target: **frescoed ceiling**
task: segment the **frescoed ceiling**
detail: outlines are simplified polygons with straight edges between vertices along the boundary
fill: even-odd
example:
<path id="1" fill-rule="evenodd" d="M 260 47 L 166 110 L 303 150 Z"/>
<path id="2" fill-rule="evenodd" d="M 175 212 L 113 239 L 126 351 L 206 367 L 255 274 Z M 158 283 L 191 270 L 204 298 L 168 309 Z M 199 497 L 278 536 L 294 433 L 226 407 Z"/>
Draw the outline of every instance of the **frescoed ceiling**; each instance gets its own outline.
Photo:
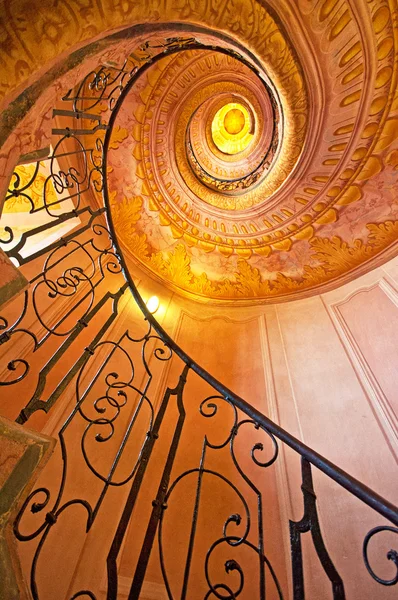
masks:
<path id="1" fill-rule="evenodd" d="M 361 274 L 395 254 L 398 248 L 398 192 L 396 187 L 398 158 L 397 27 L 390 3 L 384 0 L 348 3 L 340 0 L 298 1 L 295 13 L 278 3 L 278 13 L 263 10 L 261 69 L 253 68 L 235 53 L 226 54 L 216 49 L 184 49 L 151 65 L 132 88 L 118 113 L 111 143 L 108 172 L 114 222 L 120 238 L 130 257 L 178 292 L 212 300 L 276 301 L 316 293 Z M 247 14 L 247 34 L 250 49 L 251 16 Z"/>

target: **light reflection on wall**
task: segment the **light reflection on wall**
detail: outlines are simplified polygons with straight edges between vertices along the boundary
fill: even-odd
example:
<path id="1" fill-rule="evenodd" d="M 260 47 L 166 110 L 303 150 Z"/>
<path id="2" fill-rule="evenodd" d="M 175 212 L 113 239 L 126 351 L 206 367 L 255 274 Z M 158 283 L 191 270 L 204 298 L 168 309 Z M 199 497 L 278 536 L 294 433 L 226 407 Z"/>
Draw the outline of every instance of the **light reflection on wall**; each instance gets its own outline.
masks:
<path id="1" fill-rule="evenodd" d="M 0 238 L 8 238 L 5 229 L 8 225 L 14 233 L 16 239 L 10 244 L 1 244 L 3 251 L 9 250 L 18 243 L 24 233 L 53 221 L 54 217 L 69 212 L 74 209 L 73 201 L 69 196 L 67 188 L 61 194 L 55 190 L 51 175 L 49 161 L 44 160 L 39 163 L 39 168 L 34 178 L 36 163 L 21 164 L 16 167 L 9 185 L 9 190 L 13 190 L 16 181 L 18 189 L 24 191 L 15 196 L 9 197 L 5 202 L 0 220 Z M 66 234 L 80 224 L 80 218 L 76 217 L 54 226 L 49 230 L 42 231 L 28 238 L 21 252 L 22 257 L 27 257 L 42 249 Z M 52 169 L 53 173 L 60 173 L 60 168 L 57 161 L 54 157 Z M 44 207 L 44 191 L 45 189 L 46 205 L 50 207 L 51 217 Z"/>

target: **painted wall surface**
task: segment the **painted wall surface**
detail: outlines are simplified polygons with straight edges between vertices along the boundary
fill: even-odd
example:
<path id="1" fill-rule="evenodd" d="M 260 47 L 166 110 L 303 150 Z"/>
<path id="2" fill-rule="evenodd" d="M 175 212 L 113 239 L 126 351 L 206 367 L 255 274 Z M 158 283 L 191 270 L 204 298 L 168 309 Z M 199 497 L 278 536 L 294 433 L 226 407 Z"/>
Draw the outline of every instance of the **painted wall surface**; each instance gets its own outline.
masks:
<path id="1" fill-rule="evenodd" d="M 239 308 L 199 306 L 173 295 L 165 320 L 168 330 L 182 347 L 212 374 L 302 441 L 328 458 L 391 501 L 396 503 L 398 495 L 397 474 L 397 401 L 396 397 L 398 349 L 398 263 L 396 259 L 358 280 L 326 294 L 296 302 L 264 307 Z M 345 581 L 349 598 L 393 598 L 393 588 L 381 588 L 368 575 L 361 557 L 363 538 L 372 527 L 383 524 L 383 520 L 320 473 L 314 473 L 321 522 L 327 547 Z M 282 531 L 287 539 L 287 519 L 302 517 L 299 462 L 292 451 L 286 450 L 275 470 Z M 310 543 L 304 545 L 310 598 L 328 598 L 330 593 L 327 579 L 321 570 L 313 549 Z M 375 570 L 381 577 L 394 576 L 394 566 L 385 560 L 386 553 L 395 543 L 394 534 L 374 538 L 369 555 Z"/>
<path id="2" fill-rule="evenodd" d="M 217 378 L 288 431 L 394 503 L 397 499 L 397 408 L 394 387 L 397 381 L 398 259 L 333 292 L 299 301 L 271 306 L 223 307 L 192 303 L 177 296 L 140 274 L 139 288 L 144 300 L 157 293 L 161 303 L 156 317 L 182 348 Z M 101 599 L 106 597 L 105 560 L 128 493 L 127 486 L 110 490 L 104 501 L 93 529 L 85 535 L 85 511 L 77 507 L 65 512 L 48 539 L 37 568 L 42 598 L 69 597 L 81 589 L 91 587 Z M 277 573 L 286 597 L 291 597 L 288 519 L 299 520 L 303 513 L 299 459 L 292 450 L 281 448 L 278 460 L 268 469 L 255 466 L 249 454 L 254 444 L 262 440 L 265 449 L 255 456 L 264 461 L 272 455 L 272 445 L 250 426 L 243 430 L 237 449 L 238 462 L 263 496 L 265 550 Z M 363 538 L 369 530 L 386 522 L 314 468 L 314 480 L 324 541 L 336 567 L 345 581 L 347 598 L 366 600 L 395 598 L 396 590 L 377 585 L 367 573 L 361 557 Z M 232 422 L 231 410 L 220 402 L 217 416 L 207 420 L 199 412 L 200 404 L 212 390 L 190 372 L 184 397 L 186 420 L 170 481 L 186 470 L 198 467 L 205 433 L 217 445 L 227 436 Z M 119 556 L 120 594 L 128 596 L 134 565 L 152 507 L 178 415 L 174 402 L 164 421 L 153 462 L 146 475 L 141 494 Z M 188 587 L 188 598 L 204 597 L 203 560 L 209 547 L 219 536 L 227 516 L 243 510 L 233 493 L 210 481 L 204 482 L 191 572 L 193 588 Z M 168 505 L 164 522 L 164 558 L 173 593 L 179 598 L 185 565 L 197 479 L 184 481 Z M 69 464 L 66 498 L 85 497 L 93 503 L 101 492 L 101 484 L 88 474 L 81 457 L 80 440 L 86 424 L 77 422 L 66 437 Z M 212 557 L 211 580 L 237 586 L 238 573 L 225 574 L 225 559 L 237 558 L 246 574 L 244 598 L 256 598 L 258 567 L 249 553 L 228 550 Z M 227 449 L 207 453 L 208 467 L 223 473 L 247 498 L 250 511 L 256 516 L 256 496 L 235 466 Z M 307 533 L 303 540 L 308 598 L 327 599 L 332 593 Z M 157 408 L 167 387 L 176 385 L 183 366 L 177 358 L 163 363 L 151 357 L 150 364 L 154 374 L 151 398 Z M 32 418 L 30 424 L 55 437 L 77 400 L 71 385 L 46 417 Z M 98 450 L 93 431 L 87 447 L 96 467 L 105 471 L 129 421 L 133 408 L 120 419 L 116 436 Z M 369 557 L 377 574 L 386 578 L 394 576 L 394 565 L 385 559 L 387 551 L 396 544 L 395 535 L 383 534 L 371 542 Z M 156 542 L 141 599 L 165 598 Z M 111 335 L 114 340 L 133 322 L 137 323 L 135 334 L 142 333 L 144 325 L 131 298 L 125 298 Z M 59 445 L 37 484 L 49 487 L 55 495 L 61 478 L 61 458 Z M 127 473 L 139 451 L 141 437 L 137 436 L 129 442 L 128 451 L 118 466 L 118 478 Z M 21 545 L 23 571 L 28 575 L 34 544 Z M 33 530 L 42 520 L 42 514 L 31 516 L 24 526 Z M 147 413 L 137 425 L 137 431 L 146 432 Z M 228 526 L 235 535 L 241 534 L 245 524 Z M 269 581 L 269 598 L 276 598 L 276 590 Z M 144 381 L 145 373 L 140 370 L 137 381 Z M 50 575 L 56 567 L 59 574 L 56 580 Z M 254 516 L 252 535 L 255 540 L 256 520 Z M 67 549 L 58 541 L 68 539 Z M 132 356 L 139 363 L 138 349 Z M 123 370 L 122 360 L 118 360 L 118 368 Z"/>

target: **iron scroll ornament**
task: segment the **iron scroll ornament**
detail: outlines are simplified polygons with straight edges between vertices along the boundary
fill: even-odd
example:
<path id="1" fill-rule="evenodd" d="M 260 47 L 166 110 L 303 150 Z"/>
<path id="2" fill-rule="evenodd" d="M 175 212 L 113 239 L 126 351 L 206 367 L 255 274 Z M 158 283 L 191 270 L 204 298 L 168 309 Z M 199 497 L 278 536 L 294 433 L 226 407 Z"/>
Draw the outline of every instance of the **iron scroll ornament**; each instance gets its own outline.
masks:
<path id="1" fill-rule="evenodd" d="M 117 293 L 108 295 L 114 304 L 112 315 L 116 315 L 118 302 L 128 287 L 142 312 L 148 328 L 143 337 L 135 338 L 128 331 L 123 339 L 142 346 L 142 362 L 151 381 L 150 365 L 145 353 L 152 342 L 162 342 L 163 348 L 154 350 L 154 358 L 167 361 L 173 355 L 181 358 L 184 368 L 176 388 L 167 388 L 163 401 L 165 410 L 171 398 L 176 398 L 179 408 L 179 421 L 153 508 L 129 598 L 138 598 L 156 533 L 160 544 L 162 523 L 167 514 L 167 502 L 183 477 L 198 476 L 198 482 L 208 476 L 223 479 L 223 474 L 205 469 L 206 453 L 228 447 L 236 471 L 257 497 L 259 492 L 240 466 L 235 453 L 235 441 L 243 427 L 253 427 L 271 440 L 274 454 L 262 462 L 260 455 L 264 448 L 260 440 L 250 448 L 252 463 L 261 468 L 269 468 L 276 462 L 282 441 L 302 457 L 304 516 L 300 522 L 291 522 L 293 562 L 292 566 L 296 600 L 304 599 L 304 585 L 301 581 L 303 570 L 301 553 L 298 549 L 301 534 L 310 531 L 321 563 L 331 582 L 335 600 L 344 599 L 343 584 L 326 550 L 319 527 L 311 470 L 314 466 L 398 527 L 398 509 L 390 503 L 292 436 L 219 382 L 192 360 L 167 334 L 148 310 L 129 273 L 112 223 L 106 173 L 107 154 L 113 127 L 124 98 L 141 74 L 152 64 L 164 56 L 187 48 L 208 49 L 192 38 L 186 40 L 174 38 L 156 46 L 145 45 L 150 54 L 139 68 L 126 68 L 126 62 L 114 77 L 108 77 L 104 68 L 90 75 L 86 86 L 81 86 L 76 95 L 70 94 L 64 98 L 73 102 L 73 110 L 62 114 L 83 118 L 80 94 L 90 89 L 97 94 L 93 102 L 107 101 L 111 114 L 108 124 L 86 117 L 94 123 L 91 134 L 104 133 L 104 139 L 95 144 L 101 159 L 95 159 L 101 182 L 92 186 L 103 195 L 104 206 L 99 209 L 107 218 L 108 228 L 96 230 L 109 236 L 110 245 L 106 254 L 117 269 L 123 272 L 126 282 Z M 163 418 L 162 410 L 155 412 L 146 386 L 142 387 L 134 384 L 134 365 L 130 362 L 131 378 L 117 377 L 117 371 L 111 369 L 105 378 L 106 391 L 92 402 L 93 418 L 85 410 L 88 394 L 79 392 L 79 384 L 88 361 L 107 343 L 125 356 L 121 339 L 114 341 L 101 339 L 108 328 L 103 329 L 86 348 L 82 359 L 77 362 L 68 382 L 77 376 L 76 405 L 60 432 L 63 468 L 58 494 L 50 511 L 51 495 L 47 488 L 37 488 L 28 498 L 16 519 L 14 530 L 19 541 L 39 540 L 31 571 L 31 590 L 35 600 L 40 597 L 35 574 L 42 547 L 50 530 L 55 527 L 59 516 L 71 506 L 80 504 L 87 512 L 87 531 L 91 528 L 106 492 L 113 487 L 130 484 L 130 491 L 108 555 L 108 600 L 116 599 L 118 586 L 117 560 Z M 182 398 L 187 376 L 191 370 L 214 389 L 214 394 L 203 402 L 199 409 L 201 416 L 210 417 L 217 415 L 217 401 L 225 402 L 232 408 L 233 422 L 228 437 L 220 446 L 204 439 L 201 462 L 196 470 L 183 473 L 170 484 L 171 471 L 184 421 L 184 408 Z M 235 492 L 242 501 L 243 511 L 233 513 L 226 517 L 220 536 L 210 546 L 204 565 L 208 589 L 206 598 L 234 599 L 240 596 L 245 586 L 244 571 L 238 560 L 232 557 L 225 562 L 225 573 L 237 579 L 237 585 L 213 581 L 208 568 L 215 550 L 225 544 L 233 552 L 246 545 L 256 554 L 262 579 L 266 569 L 270 572 L 280 598 L 282 594 L 274 571 L 264 552 L 261 527 L 262 515 L 258 515 L 257 546 L 249 540 L 250 514 L 246 510 L 247 503 L 236 485 Z M 96 468 L 87 449 L 87 440 L 93 433 L 96 443 L 104 446 L 115 436 L 115 429 L 128 402 L 129 394 L 139 395 L 139 410 L 149 406 L 150 416 L 147 435 L 138 456 L 127 477 L 115 480 L 115 470 L 106 475 Z M 104 485 L 104 490 L 94 506 L 81 497 L 63 503 L 62 496 L 66 480 L 67 451 L 63 439 L 64 431 L 78 418 L 87 424 L 80 445 L 86 468 Z M 53 295 L 59 288 L 63 294 L 83 283 L 80 270 L 65 271 L 60 280 L 46 281 Z M 20 527 L 27 509 L 44 516 L 43 521 L 35 531 L 25 534 Z M 83 589 L 74 594 L 71 599 L 85 597 L 96 600 L 93 591 Z M 29 417 L 29 410 L 46 409 L 37 396 L 35 406 L 27 407 L 21 418 Z M 368 568 L 373 578 L 383 585 L 396 585 L 397 579 L 381 580 Z M 91 310 L 70 335 L 77 334 L 86 326 Z M 187 595 L 189 573 L 189 560 L 187 560 L 183 585 Z M 365 539 L 364 555 L 367 568 L 367 544 L 376 531 L 372 530 Z M 260 598 L 265 598 L 265 581 L 260 579 Z M 58 135 L 78 135 L 78 130 L 66 132 L 59 129 Z M 387 557 L 395 563 L 396 554 L 392 549 Z M 237 536 L 235 528 L 243 524 L 243 533 Z M 221 52 L 235 54 L 226 49 L 211 47 Z M 167 589 L 167 574 L 164 569 L 164 577 Z M 78 183 L 71 175 L 69 182 Z M 153 49 L 159 50 L 158 54 L 151 53 Z M 108 86 L 112 89 L 106 97 Z M 135 423 L 130 421 L 132 431 Z M 116 466 L 119 459 L 116 453 Z M 13 327 L 19 326 L 20 320 Z"/>
<path id="2" fill-rule="evenodd" d="M 135 300 L 138 306 L 159 337 L 167 347 L 205 381 L 221 396 L 230 400 L 235 407 L 239 409 L 271 434 L 297 452 L 320 470 L 384 517 L 398 526 L 398 508 L 325 458 L 304 444 L 221 383 L 189 356 L 179 346 L 162 327 L 148 309 L 131 276 L 112 221 L 112 213 L 110 209 L 108 184 L 105 170 L 104 177 L 103 195 L 110 234 L 125 277 Z M 125 87 L 117 105 L 111 114 L 104 142 L 104 164 L 106 164 L 113 127 L 124 98 L 128 93 L 138 78 L 138 72 L 133 75 Z M 159 60 L 165 55 L 180 51 L 183 47 L 182 43 L 176 49 L 174 42 L 170 49 L 152 58 L 150 64 Z M 231 53 L 226 49 L 212 46 L 211 50 L 216 50 L 226 54 Z M 207 49 L 205 45 L 196 43 L 195 48 Z M 145 63 L 141 68 L 146 70 L 150 65 Z M 232 52 L 233 56 L 238 57 L 243 60 L 236 52 Z M 246 61 L 244 62 L 253 69 L 252 65 Z M 195 45 L 190 41 L 190 49 Z"/>
<path id="3" fill-rule="evenodd" d="M 363 556 L 366 568 L 374 580 L 385 586 L 392 586 L 398 584 L 398 552 L 392 548 L 386 553 L 386 558 L 395 564 L 397 572 L 395 576 L 390 579 L 383 579 L 377 575 L 371 566 L 368 556 L 368 546 L 371 539 L 380 532 L 392 532 L 398 535 L 398 528 L 383 525 L 374 528 L 368 532 L 365 538 L 363 546 Z"/>
<path id="4" fill-rule="evenodd" d="M 117 233 L 113 224 L 109 201 L 108 180 L 105 172 L 104 188 L 103 192 L 109 226 L 115 245 L 116 251 L 120 257 L 123 270 L 135 300 L 145 317 L 153 326 L 159 336 L 188 367 L 205 381 L 222 397 L 228 400 L 271 436 L 287 445 L 300 455 L 303 464 L 313 465 L 367 505 L 394 524 L 398 526 L 398 508 L 332 463 L 327 459 L 304 444 L 268 418 L 251 405 L 223 385 L 182 350 L 167 333 L 148 310 L 130 274 L 118 241 Z M 334 600 L 341 600 L 345 599 L 343 583 L 326 551 L 318 525 L 314 522 L 309 525 L 316 547 L 317 552 L 323 566 L 331 581 Z M 123 91 L 119 102 L 112 113 L 104 142 L 104 162 L 107 163 L 107 157 L 112 131 L 120 108 L 123 102 L 123 97 L 127 95 L 134 84 L 140 72 L 136 72 Z M 304 585 L 298 587 L 294 600 L 304 600 Z M 234 51 L 233 55 L 258 73 L 256 69 L 240 55 Z M 202 44 L 196 44 L 190 40 L 190 48 L 203 48 Z M 212 49 L 228 54 L 227 49 L 211 47 Z M 233 598 L 233 592 L 227 587 L 222 588 L 230 594 L 229 598 Z M 297 566 L 297 561 L 292 563 L 293 578 L 297 578 L 293 571 Z M 158 55 L 151 58 L 151 64 L 162 57 Z M 174 53 L 182 48 L 176 49 L 173 45 L 168 52 Z M 389 557 L 396 557 L 396 551 L 390 551 Z M 314 504 L 312 512 L 316 513 L 316 508 Z M 167 54 L 168 50 L 164 49 L 163 54 Z M 144 70 L 150 65 L 144 65 Z M 305 472 L 308 467 L 303 467 Z M 374 574 L 369 570 L 374 579 Z M 215 597 L 220 597 L 218 592 Z"/>

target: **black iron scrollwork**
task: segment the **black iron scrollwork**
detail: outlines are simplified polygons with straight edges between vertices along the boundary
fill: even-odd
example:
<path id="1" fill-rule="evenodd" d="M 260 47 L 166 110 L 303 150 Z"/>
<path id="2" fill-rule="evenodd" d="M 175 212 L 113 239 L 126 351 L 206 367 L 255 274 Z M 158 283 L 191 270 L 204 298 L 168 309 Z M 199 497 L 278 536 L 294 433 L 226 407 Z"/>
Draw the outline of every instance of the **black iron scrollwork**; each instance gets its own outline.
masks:
<path id="1" fill-rule="evenodd" d="M 392 548 L 386 553 L 386 558 L 394 564 L 397 572 L 393 578 L 389 579 L 384 579 L 378 576 L 372 568 L 369 561 L 368 554 L 368 546 L 371 539 L 380 532 L 392 532 L 398 535 L 398 528 L 389 526 L 378 526 L 369 531 L 365 538 L 363 546 L 363 554 L 365 565 L 372 578 L 380 584 L 386 586 L 392 586 L 398 584 L 398 552 Z"/>
<path id="2" fill-rule="evenodd" d="M 39 540 L 32 564 L 31 577 L 31 590 L 34 600 L 39 600 L 40 594 L 36 574 L 43 547 L 46 543 L 51 529 L 56 526 L 59 516 L 71 507 L 78 505 L 86 510 L 86 533 L 90 530 L 94 523 L 106 495 L 109 489 L 126 485 L 133 480 L 137 472 L 142 478 L 146 468 L 148 448 L 156 439 L 156 430 L 159 426 L 159 421 L 154 424 L 154 406 L 148 395 L 152 379 L 152 374 L 150 364 L 148 343 L 156 339 L 149 330 L 142 338 L 135 338 L 127 331 L 115 342 L 107 341 L 99 342 L 86 349 L 84 360 L 76 379 L 76 404 L 58 434 L 62 458 L 62 472 L 57 493 L 53 495 L 48 488 L 40 487 L 34 490 L 24 502 L 14 523 L 14 534 L 20 542 Z M 82 497 L 64 501 L 65 488 L 68 482 L 69 468 L 67 434 L 78 425 L 79 419 L 86 423 L 80 443 L 82 457 L 87 468 L 103 485 L 95 503 L 89 501 Z M 130 471 L 127 476 L 117 477 L 117 470 L 124 455 L 130 438 L 136 431 L 137 418 L 147 414 L 147 433 L 137 454 L 130 467 Z M 94 459 L 96 455 L 95 445 L 108 443 L 114 438 L 122 413 L 130 408 L 130 413 L 127 424 L 119 425 L 124 428 L 122 439 L 117 447 L 109 446 L 113 457 L 110 468 L 105 472 L 97 467 Z M 125 345 L 132 347 L 135 343 L 141 348 L 146 373 L 146 380 L 142 388 L 135 383 L 136 375 L 136 365 Z M 31 513 L 38 514 L 43 513 L 42 521 L 35 530 L 27 533 L 22 530 L 24 516 L 29 509 Z M 98 357 L 105 348 L 106 356 L 94 370 L 95 376 L 87 382 L 87 375 Z M 165 355 L 159 354 L 152 343 L 151 355 L 158 360 L 170 360 L 172 354 Z M 85 590 L 75 594 L 73 598 L 86 596 L 96 598 L 93 592 Z M 100 382 L 104 390 L 102 394 L 96 395 L 93 390 L 98 388 Z M 114 369 L 115 365 L 123 369 L 123 373 Z M 134 397 L 137 401 L 131 413 Z"/>
<path id="3" fill-rule="evenodd" d="M 0 244 L 7 244 L 11 243 L 14 239 L 14 233 L 11 227 L 7 226 L 5 226 L 4 229 L 5 233 L 9 234 L 8 235 L 8 238 L 0 239 Z"/>
<path id="4" fill-rule="evenodd" d="M 193 510 L 185 556 L 181 560 L 182 576 L 178 584 L 178 597 L 190 598 L 195 547 L 200 532 L 204 485 L 220 486 L 232 498 L 230 507 L 215 495 L 212 500 L 222 517 L 201 560 L 205 599 L 231 600 L 241 597 L 254 585 L 247 574 L 244 551 L 255 559 L 258 576 L 256 597 L 265 600 L 272 585 L 275 598 L 283 599 L 282 585 L 266 549 L 264 498 L 256 477 L 273 471 L 284 444 L 301 456 L 304 511 L 301 521 L 290 521 L 290 531 L 294 600 L 304 600 L 304 573 L 301 536 L 308 531 L 321 564 L 330 582 L 334 600 L 345 599 L 344 584 L 327 550 L 320 527 L 311 469 L 313 465 L 394 525 L 373 528 L 365 537 L 363 552 L 366 567 L 374 581 L 389 588 L 398 582 L 398 553 L 389 549 L 387 559 L 397 567 L 397 574 L 389 580 L 379 577 L 369 564 L 368 544 L 380 531 L 398 533 L 398 509 L 279 427 L 201 368 L 168 335 L 148 311 L 128 271 L 109 212 L 106 163 L 112 129 L 123 101 L 142 73 L 162 57 L 187 49 L 205 50 L 210 48 L 193 37 L 173 37 L 145 43 L 118 68 L 107 64 L 87 74 L 81 83 L 63 97 L 65 109 L 55 108 L 54 149 L 48 160 L 42 198 L 35 202 L 30 191 L 42 169 L 38 161 L 29 180 L 23 182 L 17 170 L 12 179 L 6 201 L 25 198 L 31 214 L 45 215 L 45 219 L 19 235 L 6 225 L 6 238 L 0 240 L 9 256 L 20 265 L 35 265 L 36 273 L 30 278 L 30 289 L 17 299 L 12 316 L 0 316 L 0 346 L 9 350 L 0 385 L 12 386 L 36 376 L 17 421 L 24 423 L 38 410 L 48 412 L 66 391 L 75 389 L 68 415 L 58 433 L 60 453 L 60 475 L 54 490 L 40 484 L 25 500 L 14 523 L 14 535 L 20 543 L 36 541 L 30 572 L 30 587 L 34 600 L 41 600 L 37 572 L 50 532 L 58 526 L 59 518 L 78 506 L 84 509 L 85 524 L 83 535 L 92 530 L 106 496 L 116 489 L 126 485 L 126 496 L 107 554 L 107 600 L 116 600 L 118 591 L 118 561 L 157 440 L 168 445 L 139 554 L 132 576 L 129 600 L 139 599 L 155 539 L 158 543 L 160 566 L 169 600 L 177 596 L 168 571 L 165 531 L 172 503 L 177 502 L 183 485 L 194 485 Z M 204 429 L 193 465 L 178 471 L 179 459 L 185 448 L 181 441 L 187 422 L 187 374 L 209 384 L 212 391 L 199 405 L 199 423 Z M 85 497 L 84 490 L 71 499 L 66 496 L 67 485 L 76 474 L 70 464 L 69 439 L 75 442 L 83 471 L 97 483 L 99 491 L 94 499 Z M 182 360 L 182 371 L 176 386 L 167 385 L 158 406 L 153 399 L 153 361 L 167 365 L 175 358 Z M 117 336 L 112 329 L 117 321 L 121 298 L 129 292 L 144 315 L 138 335 L 124 326 Z M 73 352 L 74 359 L 46 396 L 46 382 Z M 165 418 L 172 406 L 176 416 L 168 441 L 164 442 Z M 213 50 L 232 55 L 256 72 L 251 62 L 235 51 L 211 46 Z M 28 253 L 30 241 L 50 233 L 48 244 Z M 69 598 L 98 598 L 93 591 L 81 586 Z M 30 531 L 25 521 L 28 511 L 37 517 Z M 129 456 L 129 441 L 138 439 L 136 455 Z M 102 464 L 96 460 L 99 452 L 109 453 L 109 461 Z M 53 232 L 69 224 L 74 224 L 61 236 Z M 120 467 L 128 456 L 128 467 L 121 473 Z M 25 339 L 22 350 L 14 341 Z M 218 418 L 224 427 L 212 427 Z M 44 356 L 38 368 L 37 354 Z M 256 436 L 247 444 L 247 434 Z"/>

